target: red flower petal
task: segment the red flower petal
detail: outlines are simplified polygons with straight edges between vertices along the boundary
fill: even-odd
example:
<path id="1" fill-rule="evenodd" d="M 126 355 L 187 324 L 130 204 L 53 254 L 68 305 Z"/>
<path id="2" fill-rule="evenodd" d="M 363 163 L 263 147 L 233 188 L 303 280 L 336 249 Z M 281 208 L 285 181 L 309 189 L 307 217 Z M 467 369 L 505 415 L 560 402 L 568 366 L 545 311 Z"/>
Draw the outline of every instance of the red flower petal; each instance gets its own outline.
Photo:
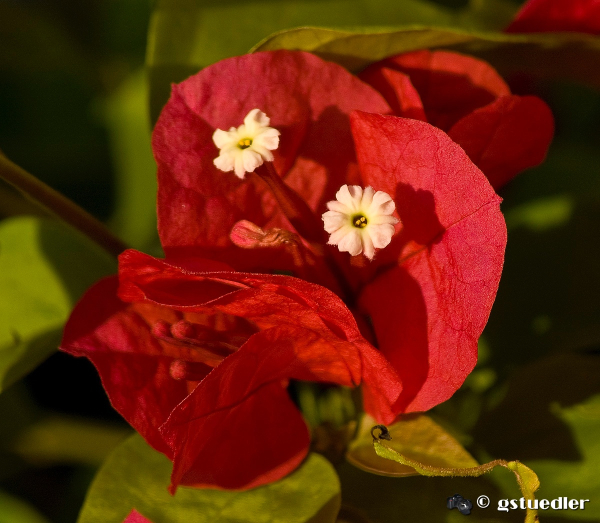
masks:
<path id="1" fill-rule="evenodd" d="M 123 523 L 152 523 L 152 521 L 140 514 L 137 510 L 133 509 L 124 521 Z"/>
<path id="2" fill-rule="evenodd" d="M 235 489 L 250 488 L 277 480 L 292 471 L 306 455 L 310 439 L 307 428 L 299 412 L 288 396 L 286 388 L 288 378 L 320 380 L 320 368 L 328 375 L 328 358 L 336 354 L 325 351 L 322 341 L 313 331 L 285 325 L 266 330 L 254 336 L 235 354 L 228 358 L 207 377 L 198 387 L 173 413 L 162 430 L 175 452 L 172 486 L 173 491 L 178 484 Z"/>
<path id="3" fill-rule="evenodd" d="M 363 74 L 367 79 L 375 77 L 377 69 L 391 69 L 408 75 L 412 84 L 420 96 L 429 122 L 446 131 L 458 120 L 475 109 L 491 102 L 499 96 L 509 95 L 510 91 L 505 82 L 489 64 L 476 58 L 447 51 L 437 51 L 422 50 L 391 57 L 371 65 Z M 391 84 L 382 91 L 387 98 L 386 94 L 390 89 L 396 91 L 401 87 L 397 82 L 392 82 L 388 75 L 380 74 L 377 88 L 382 88 L 381 84 L 386 78 Z"/>
<path id="4" fill-rule="evenodd" d="M 550 109 L 542 100 L 533 96 L 521 97 L 512 95 L 501 97 L 487 106 L 477 109 L 457 122 L 447 134 L 462 147 L 471 159 L 486 175 L 494 188 L 499 188 L 524 169 L 538 165 L 544 160 L 554 133 L 554 120 Z"/>
<path id="5" fill-rule="evenodd" d="M 274 200 L 261 181 L 249 173 L 242 182 L 232 174 L 219 171 L 212 163 L 218 152 L 211 139 L 212 131 L 240 125 L 250 109 L 259 108 L 271 118 L 271 125 L 281 132 L 280 147 L 275 153 L 275 168 L 314 210 L 350 178 L 358 176 L 348 120 L 349 113 L 355 109 L 385 113 L 391 110 L 378 93 L 339 66 L 303 52 L 276 51 L 231 58 L 210 66 L 173 88 L 172 96 L 161 114 L 153 134 L 153 148 L 158 167 L 159 186 L 158 203 L 159 233 L 168 258 L 182 251 L 188 255 L 200 253 L 227 260 L 237 268 L 260 267 L 272 270 L 277 262 L 272 253 L 261 249 L 241 252 L 229 239 L 230 230 L 238 220 L 247 220 L 264 229 L 282 225 L 290 229 Z M 283 260 L 279 268 L 289 263 Z"/>
<path id="6" fill-rule="evenodd" d="M 600 33 L 600 3 L 596 0 L 528 0 L 523 6 L 509 26 L 505 30 L 506 32 L 519 33 L 570 31 L 598 34 Z"/>
<path id="7" fill-rule="evenodd" d="M 351 386 L 363 383 L 369 397 L 369 413 L 383 422 L 390 422 L 396 413 L 391 409 L 400 394 L 401 386 L 395 373 L 385 359 L 363 338 L 351 313 L 340 299 L 332 292 L 320 286 L 289 276 L 253 274 L 231 272 L 211 273 L 194 273 L 174 267 L 163 261 L 130 249 L 120 256 L 121 279 L 120 296 L 124 299 L 147 300 L 161 305 L 191 312 L 219 311 L 223 313 L 248 319 L 263 329 L 286 326 L 306 329 L 318 335 L 322 341 L 322 360 L 318 360 L 319 380 Z M 239 287 L 234 293 L 224 288 L 221 297 L 203 302 L 203 297 L 207 295 L 201 287 L 213 285 L 217 282 Z M 302 340 L 293 340 L 300 345 Z M 190 289 L 186 295 L 183 289 Z"/>
<path id="8" fill-rule="evenodd" d="M 410 118 L 427 121 L 421 99 L 418 93 L 412 84 L 409 76 L 392 68 L 383 66 L 380 61 L 372 65 L 359 74 L 359 78 L 373 87 L 381 93 L 392 109 L 395 115 Z"/>
<path id="9" fill-rule="evenodd" d="M 487 320 L 498 287 L 506 241 L 506 228 L 499 206 L 500 201 L 482 173 L 471 162 L 461 148 L 439 129 L 421 121 L 356 112 L 352 119 L 352 127 L 364 182 L 393 196 L 403 227 L 377 261 L 381 271 L 389 260 L 398 265 L 382 274 L 366 287 L 361 298 L 361 304 L 372 318 L 380 349 L 393 365 L 403 384 L 403 391 L 396 408 L 407 411 L 426 410 L 447 399 L 452 395 L 475 365 L 478 339 Z"/>
<path id="10" fill-rule="evenodd" d="M 186 381 L 174 379 L 172 366 L 175 361 L 189 362 L 194 368 L 194 379 L 199 381 L 224 358 L 182 341 L 161 339 L 153 330 L 156 326 L 171 325 L 175 327 L 183 320 L 206 325 L 205 334 L 208 339 L 218 340 L 223 338 L 222 332 L 227 332 L 227 339 L 239 335 L 243 340 L 255 331 L 242 322 L 221 316 L 209 318 L 198 315 L 179 313 L 167 308 L 141 303 L 127 304 L 117 298 L 117 277 L 112 277 L 100 281 L 87 292 L 76 306 L 65 328 L 61 349 L 74 355 L 87 357 L 96 367 L 113 406 L 154 448 L 172 458 L 172 453 L 158 430 L 178 403 L 188 395 L 190 389 Z"/>

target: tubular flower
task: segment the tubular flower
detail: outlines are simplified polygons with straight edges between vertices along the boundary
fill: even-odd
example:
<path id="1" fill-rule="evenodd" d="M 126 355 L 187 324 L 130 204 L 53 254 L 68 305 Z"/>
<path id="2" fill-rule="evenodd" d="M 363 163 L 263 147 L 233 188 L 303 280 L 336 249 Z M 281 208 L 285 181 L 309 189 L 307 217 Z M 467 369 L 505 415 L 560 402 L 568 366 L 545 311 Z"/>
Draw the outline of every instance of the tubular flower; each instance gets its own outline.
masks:
<path id="1" fill-rule="evenodd" d="M 243 489 L 274 481 L 292 471 L 308 452 L 309 434 L 301 415 L 286 392 L 290 379 L 362 387 L 364 409 L 381 423 L 391 423 L 400 413 L 426 410 L 451 397 L 475 365 L 478 339 L 488 317 L 500 279 L 507 233 L 497 197 L 484 175 L 443 131 L 423 121 L 388 115 L 393 111 L 378 92 L 342 68 L 304 52 L 276 51 L 231 58 L 213 65 L 175 86 L 153 132 L 153 148 L 158 167 L 158 224 L 165 260 L 128 250 L 119 257 L 119 277 L 101 281 L 80 300 L 66 327 L 61 349 L 91 359 L 114 406 L 152 446 L 173 460 L 172 491 L 179 485 Z M 250 116 L 280 131 L 280 141 L 272 162 L 241 179 L 223 174 L 213 161 L 221 154 L 211 138 Z M 354 255 L 358 248 L 355 231 L 350 241 L 333 236 L 352 227 L 360 231 L 360 247 L 371 262 L 338 250 L 333 241 Z M 249 452 L 231 453 L 241 433 Z M 235 98 L 240 83 L 246 85 L 244 100 Z M 270 116 L 268 124 L 255 108 Z M 373 258 L 374 249 L 388 245 Z"/>
<path id="2" fill-rule="evenodd" d="M 550 109 L 542 100 L 534 96 L 518 96 L 511 94 L 510 88 L 489 64 L 476 58 L 449 51 L 440 50 L 436 51 L 421 50 L 387 58 L 371 65 L 360 74 L 360 78 L 381 92 L 397 115 L 427 121 L 443 130 L 464 149 L 471 159 L 486 175 L 495 189 L 500 188 L 523 170 L 540 164 L 544 159 L 553 135 L 554 123 Z"/>
<path id="3" fill-rule="evenodd" d="M 219 169 L 226 172 L 233 170 L 238 178 L 243 179 L 246 172 L 252 172 L 266 161 L 273 161 L 272 150 L 276 150 L 279 144 L 279 131 L 269 126 L 270 120 L 263 112 L 255 108 L 249 112 L 244 119 L 244 123 L 236 128 L 232 126 L 228 132 L 217 128 L 212 137 L 214 143 L 220 150 L 220 154 L 214 161 L 214 165 Z"/>
<path id="4" fill-rule="evenodd" d="M 336 200 L 327 203 L 328 211 L 322 215 L 326 232 L 330 233 L 329 244 L 338 246 L 338 250 L 349 252 L 353 257 L 364 251 L 365 256 L 371 261 L 374 256 L 375 248 L 381 249 L 390 244 L 394 231 L 394 226 L 399 220 L 391 215 L 395 209 L 395 204 L 389 195 L 382 191 L 375 191 L 372 187 L 362 188 L 358 186 L 343 185 L 336 194 Z"/>

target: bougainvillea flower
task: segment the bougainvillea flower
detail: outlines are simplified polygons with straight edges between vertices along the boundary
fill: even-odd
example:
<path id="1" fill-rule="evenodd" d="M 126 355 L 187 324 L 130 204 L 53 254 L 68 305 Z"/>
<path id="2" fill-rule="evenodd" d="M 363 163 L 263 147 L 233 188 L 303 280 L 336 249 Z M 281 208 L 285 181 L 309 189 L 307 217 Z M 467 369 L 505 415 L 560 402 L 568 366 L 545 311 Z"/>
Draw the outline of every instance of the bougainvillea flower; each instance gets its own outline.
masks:
<path id="1" fill-rule="evenodd" d="M 543 101 L 534 96 L 520 96 L 512 95 L 506 83 L 490 65 L 481 60 L 453 52 L 421 50 L 388 58 L 369 66 L 359 77 L 380 91 L 394 110 L 394 114 L 426 121 L 442 129 L 465 150 L 471 159 L 486 175 L 495 189 L 499 188 L 524 169 L 537 165 L 543 161 L 553 135 L 554 125 L 551 111 Z"/>
<path id="2" fill-rule="evenodd" d="M 87 356 L 96 366 L 113 405 L 151 445 L 175 461 L 171 484 L 249 488 L 278 479 L 295 468 L 307 454 L 309 441 L 307 428 L 285 390 L 289 379 L 330 382 L 353 387 L 364 383 L 366 408 L 381 420 L 394 420 L 393 404 L 397 401 L 401 387 L 387 360 L 361 336 L 351 313 L 336 295 L 324 288 L 292 277 L 229 272 L 211 262 L 194 261 L 208 270 L 189 271 L 135 251 L 127 251 L 120 256 L 118 297 L 115 277 L 98 282 L 76 307 L 67 325 L 62 346 L 72 354 Z"/>
<path id="3" fill-rule="evenodd" d="M 378 114 L 392 112 L 380 94 L 342 68 L 304 52 L 278 51 L 226 59 L 175 85 L 153 133 L 153 147 L 159 170 L 159 232 L 166 256 L 164 260 L 128 250 L 119 259 L 119 277 L 101 281 L 82 298 L 66 326 L 62 349 L 91 359 L 114 406 L 153 446 L 173 460 L 172 490 L 179 484 L 228 488 L 249 488 L 279 479 L 298 465 L 308 451 L 309 432 L 286 390 L 290 379 L 362 386 L 365 410 L 379 421 L 388 424 L 400 413 L 426 410 L 452 396 L 476 363 L 477 340 L 491 310 L 501 273 L 506 235 L 499 199 L 484 175 L 443 131 L 423 121 Z M 388 216 L 393 231 L 390 243 L 376 252 L 371 262 L 362 254 L 354 256 L 329 244 L 321 216 L 344 185 L 382 199 L 376 213 Z M 211 138 L 217 129 L 238 128 L 250 111 L 257 108 L 270 117 L 270 126 L 282 133 L 273 159 L 242 179 L 218 169 L 213 162 L 220 152 Z M 294 275 L 273 274 L 285 269 Z"/>
<path id="4" fill-rule="evenodd" d="M 513 20 L 505 30 L 506 32 L 519 33 L 550 32 L 560 32 L 564 31 L 600 34 L 600 3 L 596 0 L 528 0 L 521 8 Z"/>

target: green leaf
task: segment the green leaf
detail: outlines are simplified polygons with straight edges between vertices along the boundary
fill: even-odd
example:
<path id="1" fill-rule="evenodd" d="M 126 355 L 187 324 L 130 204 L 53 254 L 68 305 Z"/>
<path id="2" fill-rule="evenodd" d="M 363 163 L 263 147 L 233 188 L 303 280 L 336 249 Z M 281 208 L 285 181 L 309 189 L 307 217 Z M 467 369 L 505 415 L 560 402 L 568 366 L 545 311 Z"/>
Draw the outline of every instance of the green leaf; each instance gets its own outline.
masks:
<path id="1" fill-rule="evenodd" d="M 339 481 L 332 466 L 321 456 L 312 453 L 295 472 L 278 482 L 244 492 L 184 488 L 180 487 L 174 497 L 167 492 L 172 464 L 166 457 L 150 448 L 139 435 L 134 435 L 118 448 L 107 460 L 94 479 L 77 523 L 121 523 L 133 507 L 156 523 L 167 521 L 171 523 L 221 523 L 241 521 L 295 523 L 307 522 L 320 523 L 334 523 L 339 509 L 340 497 Z M 233 453 L 247 449 L 231 449 Z"/>
<path id="2" fill-rule="evenodd" d="M 392 439 L 387 443 L 389 447 L 416 461 L 434 466 L 456 468 L 476 467 L 478 463 L 462 446 L 459 442 L 440 426 L 427 416 L 423 415 L 408 415 L 392 425 L 388 429 Z M 373 438 L 371 434 L 371 428 L 375 425 L 375 421 L 369 416 L 364 416 L 361 425 L 358 436 L 350 445 L 346 456 L 349 462 L 363 470 L 377 474 L 389 476 L 403 476 L 419 474 L 413 467 L 380 457 L 373 450 Z"/>
<path id="3" fill-rule="evenodd" d="M 598 60 L 600 55 L 600 38 L 576 33 L 528 34 L 524 35 L 499 33 L 472 32 L 464 30 L 415 25 L 401 28 L 375 28 L 349 31 L 311 27 L 303 27 L 275 33 L 255 46 L 252 51 L 262 51 L 280 49 L 299 49 L 312 52 L 342 65 L 352 71 L 358 71 L 374 61 L 393 55 L 424 48 L 449 47 L 461 52 L 480 56 L 488 60 L 504 75 L 517 71 L 526 71 L 541 77 L 560 78 L 569 78 L 600 87 L 600 71 L 590 71 L 589 65 Z"/>
<path id="4" fill-rule="evenodd" d="M 33 508 L 22 501 L 15 497 L 0 491 L 0 523 L 48 523 L 48 521 Z"/>
<path id="5" fill-rule="evenodd" d="M 88 287 L 99 278 L 116 271 L 114 260 L 94 243 L 78 233 L 56 222 L 32 218 L 15 218 L 0 223 L 0 336 L 0 390 L 3 390 L 34 368 L 57 348 L 63 326 L 74 304 Z"/>
<path id="6" fill-rule="evenodd" d="M 505 398 L 481 417 L 474 431 L 475 440 L 490 454 L 517 456 L 537 473 L 543 486 L 539 495 L 547 500 L 565 496 L 575 499 L 588 499 L 593 500 L 581 511 L 569 511 L 568 518 L 585 519 L 600 519 L 600 507 L 593 502 L 600 490 L 600 479 L 597 472 L 600 467 L 600 383 L 600 358 L 597 353 L 564 353 L 547 357 L 523 367 L 512 375 Z"/>
<path id="7" fill-rule="evenodd" d="M 419 474 L 430 477 L 477 477 L 490 472 L 498 466 L 511 470 L 515 476 L 522 494 L 527 500 L 534 500 L 534 495 L 540 485 L 538 478 L 533 471 L 522 463 L 515 461 L 495 460 L 479 466 L 460 468 L 441 466 L 434 466 L 424 463 L 397 451 L 384 441 L 380 439 L 374 439 L 373 446 L 378 456 L 415 469 Z M 537 511 L 527 508 L 526 512 L 525 523 L 533 523 L 538 522 Z"/>
<path id="8" fill-rule="evenodd" d="M 131 429 L 116 424 L 60 415 L 49 415 L 25 428 L 20 432 L 12 447 L 13 451 L 28 461 L 47 466 L 55 464 L 85 464 L 98 467 L 115 447 L 131 434 Z"/>
<path id="9" fill-rule="evenodd" d="M 584 510 L 569 511 L 569 518 L 580 519 L 600 518 L 600 508 L 596 502 L 600 486 L 598 471 L 600 467 L 600 414 L 600 395 L 595 395 L 584 402 L 570 407 L 552 406 L 552 412 L 558 418 L 571 430 L 576 445 L 582 453 L 581 459 L 573 462 L 566 462 L 562 460 L 544 460 L 528 462 L 543 480 L 543 486 L 544 498 L 552 499 L 564 496 L 574 499 L 588 499 L 592 503 L 587 503 Z"/>
<path id="10" fill-rule="evenodd" d="M 500 29 L 511 19 L 516 7 L 505 0 L 472 0 L 469 7 L 456 11 L 425 0 L 339 0 L 265 0 L 241 2 L 237 0 L 156 0 L 149 31 L 147 63 L 150 69 L 151 111 L 153 122 L 168 97 L 171 83 L 181 81 L 205 66 L 227 57 L 245 53 L 258 42 L 274 32 L 289 28 L 315 25 L 329 27 L 386 26 L 418 23 L 440 26 L 460 26 L 472 28 Z"/>
<path id="11" fill-rule="evenodd" d="M 146 71 L 139 70 L 127 78 L 110 96 L 102 106 L 104 119 L 108 129 L 117 185 L 116 208 L 111 220 L 111 228 L 127 243 L 146 252 L 148 248 L 158 244 L 156 217 L 156 165 L 152 154 L 150 124 L 148 113 L 147 86 Z"/>

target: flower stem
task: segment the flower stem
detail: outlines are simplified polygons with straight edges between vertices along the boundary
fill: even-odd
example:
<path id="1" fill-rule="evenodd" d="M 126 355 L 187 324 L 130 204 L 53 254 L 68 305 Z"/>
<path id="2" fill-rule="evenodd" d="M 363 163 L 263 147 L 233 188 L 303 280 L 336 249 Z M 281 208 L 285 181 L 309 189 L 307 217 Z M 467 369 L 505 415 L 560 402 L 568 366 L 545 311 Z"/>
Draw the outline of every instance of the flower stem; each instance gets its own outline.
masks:
<path id="1" fill-rule="evenodd" d="M 116 256 L 129 247 L 110 232 L 106 226 L 72 201 L 50 187 L 11 161 L 0 152 L 0 177 L 9 183 L 26 196 L 65 222 L 90 238 L 111 254 Z"/>
<path id="2" fill-rule="evenodd" d="M 269 187 L 285 215 L 296 230 L 304 239 L 308 241 L 313 252 L 324 261 L 324 269 L 334 279 L 338 286 L 335 290 L 343 299 L 350 300 L 352 295 L 352 289 L 341 273 L 335 262 L 326 248 L 326 241 L 323 223 L 321 219 L 315 215 L 306 202 L 291 188 L 281 179 L 270 162 L 266 162 L 255 171 L 255 172 Z"/>
<path id="3" fill-rule="evenodd" d="M 269 186 L 269 187 L 285 215 L 299 234 L 309 242 L 323 245 L 324 230 L 322 221 L 317 217 L 302 198 L 282 180 L 275 170 L 271 162 L 266 162 L 254 172 Z"/>

